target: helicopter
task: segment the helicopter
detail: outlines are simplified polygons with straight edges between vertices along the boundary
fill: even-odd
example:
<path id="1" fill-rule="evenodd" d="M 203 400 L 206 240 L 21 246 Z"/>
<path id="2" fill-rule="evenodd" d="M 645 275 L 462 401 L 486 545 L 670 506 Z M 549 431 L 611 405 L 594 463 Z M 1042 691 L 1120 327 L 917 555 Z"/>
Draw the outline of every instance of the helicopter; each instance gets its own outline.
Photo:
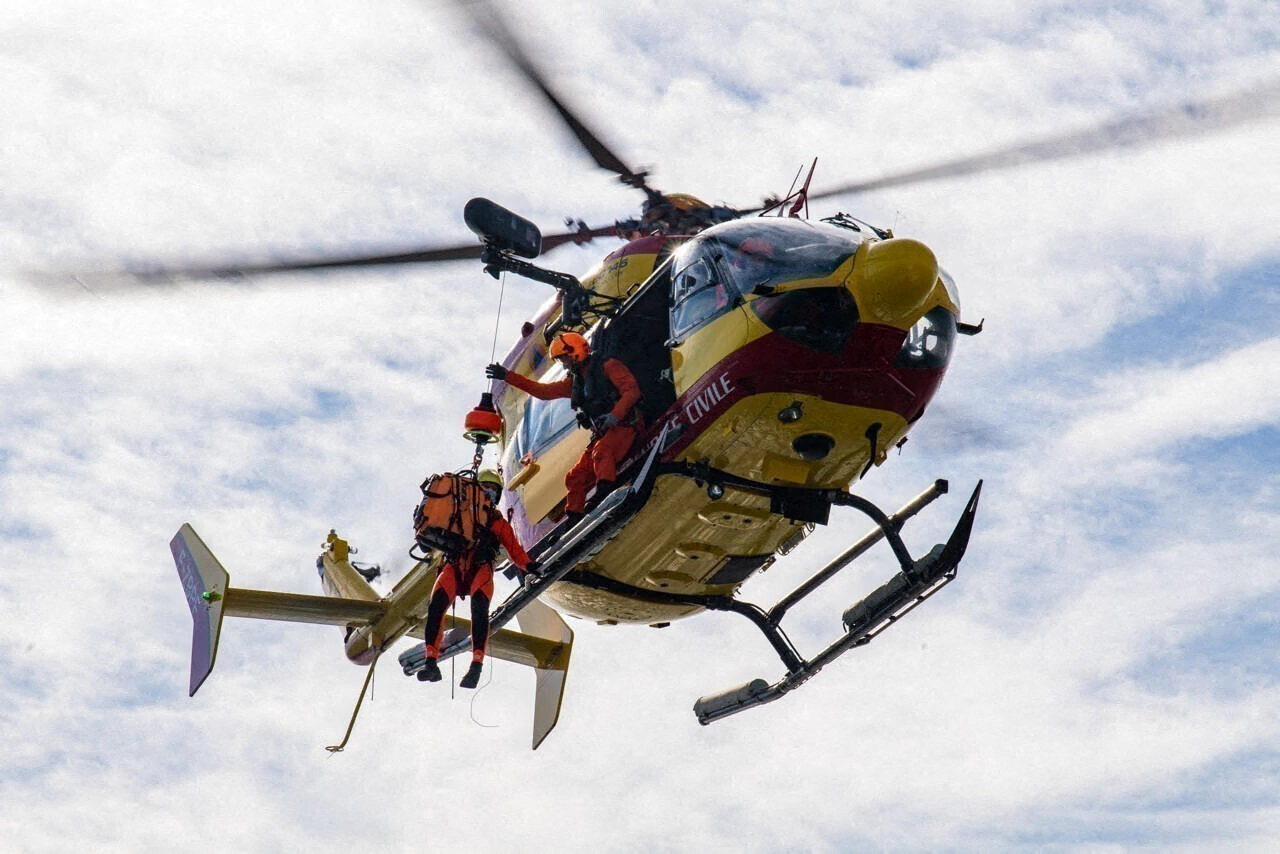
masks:
<path id="1" fill-rule="evenodd" d="M 559 376 L 547 346 L 559 331 L 586 333 L 595 352 L 625 362 L 641 384 L 644 429 L 621 467 L 618 489 L 601 496 L 580 522 L 564 519 L 564 475 L 589 442 L 566 401 L 537 401 L 498 380 L 490 385 L 505 483 L 503 510 L 545 572 L 517 590 L 493 613 L 491 653 L 537 670 L 533 746 L 538 747 L 558 718 L 574 635 L 561 615 L 605 623 L 662 627 L 706 611 L 734 612 L 752 622 L 775 650 L 786 672 L 776 681 L 760 679 L 701 698 L 693 706 L 702 725 L 783 697 L 846 652 L 868 643 L 954 579 L 973 529 L 982 483 L 975 485 L 948 539 L 917 557 L 903 543 L 901 527 L 950 488 L 940 479 L 891 515 L 849 490 L 905 440 L 936 394 L 962 336 L 978 334 L 983 326 L 962 320 L 958 288 L 926 244 L 839 212 L 813 222 L 806 216 L 811 200 L 1005 167 L 1224 126 L 1256 116 L 1257 92 L 1184 106 L 877 179 L 810 193 L 816 162 L 800 187 L 745 209 L 705 202 L 692 195 L 660 192 L 611 150 L 554 89 L 491 7 L 477 3 L 463 7 L 553 108 L 596 163 L 646 196 L 639 216 L 594 229 L 579 219 L 569 231 L 544 236 L 535 224 L 486 199 L 472 199 L 463 216 L 480 243 L 386 254 L 251 265 L 211 265 L 177 272 L 196 275 L 263 274 L 279 271 L 479 259 L 488 275 L 516 274 L 556 289 L 502 360 L 503 367 L 546 382 Z M 325 597 L 231 588 L 227 574 L 188 524 L 170 543 L 195 624 L 190 692 L 194 693 L 212 669 L 222 616 L 309 621 L 342 626 L 348 658 L 371 667 L 399 637 L 419 637 L 440 555 L 424 555 L 385 598 L 369 585 L 374 570 L 351 561 L 351 545 L 332 531 L 317 562 Z M 825 650 L 806 660 L 780 625 L 787 612 L 883 539 L 900 569 L 841 615 L 842 632 Z M 787 555 L 835 510 L 860 512 L 872 522 L 871 531 L 767 609 L 738 599 L 742 584 Z M 609 237 L 625 240 L 582 278 L 530 263 L 557 246 Z M 440 651 L 443 659 L 469 649 L 469 625 L 456 618 Z M 424 661 L 421 644 L 398 656 L 403 673 L 414 676 Z M 520 632 L 503 628 L 515 618 Z"/>

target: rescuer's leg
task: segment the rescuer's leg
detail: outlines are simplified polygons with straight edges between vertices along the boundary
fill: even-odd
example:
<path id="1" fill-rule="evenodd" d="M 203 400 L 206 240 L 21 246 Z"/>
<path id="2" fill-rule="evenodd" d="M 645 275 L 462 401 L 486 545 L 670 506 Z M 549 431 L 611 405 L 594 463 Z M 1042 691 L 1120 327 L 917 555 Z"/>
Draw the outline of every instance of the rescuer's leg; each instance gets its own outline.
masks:
<path id="1" fill-rule="evenodd" d="M 625 457 L 634 441 L 636 434 L 635 429 L 629 426 L 619 425 L 609 430 L 590 447 L 592 470 L 596 482 L 595 501 L 599 502 L 616 487 L 618 465 Z"/>
<path id="2" fill-rule="evenodd" d="M 585 512 L 587 492 L 595 482 L 596 478 L 594 471 L 593 454 L 594 442 L 583 454 L 565 476 L 565 484 L 567 492 L 566 503 L 566 513 L 572 520 L 574 516 L 580 519 Z"/>
<path id="3" fill-rule="evenodd" d="M 470 585 L 472 625 L 472 664 L 458 685 L 463 688 L 476 688 L 480 676 L 490 630 L 490 606 L 494 590 L 492 564 L 484 564 L 478 568 Z"/>
<path id="4" fill-rule="evenodd" d="M 443 617 L 456 595 L 456 572 L 452 564 L 446 564 L 437 577 L 430 600 L 424 631 L 425 650 L 426 660 L 423 668 L 418 674 L 419 681 L 438 681 L 443 677 L 437 664 L 440 643 L 443 631 Z"/>
<path id="5" fill-rule="evenodd" d="M 489 632 L 489 618 L 490 598 L 483 592 L 478 592 L 472 595 L 471 615 L 472 619 L 472 630 L 473 660 L 468 670 L 459 683 L 459 687 L 471 689 L 476 688 L 481 674 Z"/>

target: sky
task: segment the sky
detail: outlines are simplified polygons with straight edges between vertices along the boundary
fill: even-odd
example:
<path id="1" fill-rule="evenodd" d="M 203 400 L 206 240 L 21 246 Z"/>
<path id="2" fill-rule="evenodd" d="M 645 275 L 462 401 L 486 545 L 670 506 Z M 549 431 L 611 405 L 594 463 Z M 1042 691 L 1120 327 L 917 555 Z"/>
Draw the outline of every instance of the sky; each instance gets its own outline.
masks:
<path id="1" fill-rule="evenodd" d="M 755 678 L 778 679 L 782 665 L 748 622 L 710 613 L 659 630 L 570 622 L 577 635 L 560 724 L 537 752 L 529 751 L 533 674 L 498 661 L 478 694 L 419 684 L 384 662 L 346 752 L 333 757 L 365 674 L 345 661 L 337 628 L 227 619 L 215 671 L 194 699 L 186 697 L 190 619 L 166 543 L 190 521 L 241 587 L 320 593 L 313 560 L 331 527 L 394 578 L 409 568 L 410 516 L 423 475 L 468 461 L 460 421 L 484 387 L 483 369 L 550 293 L 536 282 L 490 280 L 475 263 L 131 287 L 112 277 L 62 274 L 151 263 L 250 260 L 467 242 L 462 204 L 485 195 L 555 232 L 565 216 L 600 224 L 635 215 L 641 197 L 593 166 L 536 95 L 449 3 L 408 0 L 110 4 L 11 0 L 0 7 L 0 729 L 0 847 L 12 851 L 433 850 L 1270 850 L 1280 830 L 1280 340 L 1280 118 L 1132 149 L 815 202 L 815 217 L 844 210 L 929 244 L 958 284 L 965 319 L 986 329 L 964 340 L 934 403 L 903 449 L 856 488 L 891 511 L 941 477 L 953 490 L 903 531 L 913 553 L 945 538 L 974 482 L 985 481 L 975 532 L 956 581 L 903 622 L 780 701 L 701 728 L 690 710 L 694 699 Z M 1191 100 L 1272 86 L 1280 76 L 1280 7 L 1270 2 L 901 2 L 885 8 L 836 2 L 565 2 L 501 6 L 550 78 L 628 164 L 651 167 L 655 186 L 741 207 L 785 189 L 817 156 L 816 190 Z M 839 614 L 894 571 L 882 546 L 787 616 L 787 632 L 810 655 L 838 636 Z M 862 518 L 839 517 L 743 590 L 743 599 L 770 605 L 866 530 Z M 582 274 L 616 243 L 558 249 L 545 264 Z"/>

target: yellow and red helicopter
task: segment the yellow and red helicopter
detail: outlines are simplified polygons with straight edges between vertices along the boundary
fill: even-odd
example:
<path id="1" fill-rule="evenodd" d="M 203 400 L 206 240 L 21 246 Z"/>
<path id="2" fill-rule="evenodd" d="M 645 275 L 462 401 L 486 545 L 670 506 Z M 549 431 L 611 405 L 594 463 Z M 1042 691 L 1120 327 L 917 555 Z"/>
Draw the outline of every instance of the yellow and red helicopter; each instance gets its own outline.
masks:
<path id="1" fill-rule="evenodd" d="M 468 203 L 463 218 L 481 242 L 406 252 L 253 265 L 218 265 L 162 271 L 162 275 L 261 274 L 280 271 L 479 259 L 493 277 L 508 272 L 552 286 L 557 292 L 525 326 L 501 364 L 544 382 L 562 371 L 548 355 L 548 343 L 559 330 L 583 331 L 597 354 L 625 362 L 641 385 L 644 430 L 621 469 L 619 484 L 574 525 L 564 519 L 565 473 L 590 441 L 565 400 L 540 401 L 496 380 L 485 397 L 494 426 L 470 431 L 476 441 L 500 440 L 505 513 L 543 568 L 542 576 L 521 586 L 493 613 L 490 653 L 537 670 L 533 746 L 538 746 L 557 721 L 574 636 L 560 614 L 606 623 L 660 626 L 709 610 L 731 612 L 752 621 L 778 653 L 784 673 L 700 698 L 693 707 L 701 724 L 780 698 L 849 650 L 867 643 L 953 579 L 970 537 L 982 484 L 974 486 L 948 540 L 913 556 L 899 533 L 906 521 L 948 490 L 941 479 L 892 514 L 849 490 L 906 438 L 939 388 L 959 339 L 982 328 L 962 321 L 958 289 L 927 246 L 839 212 L 814 222 L 807 217 L 809 202 L 838 195 L 1051 159 L 1234 124 L 1257 115 L 1258 92 L 1178 107 L 869 181 L 809 192 L 813 168 L 798 189 L 748 209 L 708 204 L 692 196 L 660 192 L 608 148 L 554 90 L 490 6 L 475 3 L 462 6 L 548 101 L 596 163 L 646 195 L 640 217 L 594 229 L 584 223 L 545 238 L 534 224 L 483 198 Z M 426 553 L 385 597 L 368 584 L 377 570 L 352 562 L 349 544 L 332 531 L 317 564 L 326 596 L 230 588 L 228 575 L 188 524 L 170 543 L 195 624 L 190 686 L 193 695 L 213 667 L 222 616 L 332 623 L 346 629 L 345 652 L 354 663 L 371 664 L 401 636 L 420 637 L 440 554 Z M 893 552 L 899 571 L 842 614 L 843 631 L 817 656 L 803 658 L 781 627 L 786 612 L 882 539 Z M 773 605 L 762 608 L 737 598 L 741 584 L 785 555 L 838 508 L 868 516 L 871 531 Z M 554 247 L 609 236 L 626 240 L 581 279 L 530 262 Z M 444 640 L 441 658 L 458 655 L 471 645 L 466 620 L 457 619 Z M 421 643 L 398 657 L 404 673 L 412 676 L 424 663 Z M 514 616 L 521 631 L 503 628 Z"/>

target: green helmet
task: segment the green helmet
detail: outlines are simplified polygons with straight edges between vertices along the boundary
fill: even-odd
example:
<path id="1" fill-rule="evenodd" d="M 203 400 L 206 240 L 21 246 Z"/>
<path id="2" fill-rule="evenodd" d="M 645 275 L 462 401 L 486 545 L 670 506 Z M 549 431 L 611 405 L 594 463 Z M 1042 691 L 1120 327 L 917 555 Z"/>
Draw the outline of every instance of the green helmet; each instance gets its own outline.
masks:
<path id="1" fill-rule="evenodd" d="M 496 471 L 489 469 L 485 469 L 478 472 L 477 479 L 479 483 L 496 485 L 501 492 L 504 485 L 501 477 Z"/>

